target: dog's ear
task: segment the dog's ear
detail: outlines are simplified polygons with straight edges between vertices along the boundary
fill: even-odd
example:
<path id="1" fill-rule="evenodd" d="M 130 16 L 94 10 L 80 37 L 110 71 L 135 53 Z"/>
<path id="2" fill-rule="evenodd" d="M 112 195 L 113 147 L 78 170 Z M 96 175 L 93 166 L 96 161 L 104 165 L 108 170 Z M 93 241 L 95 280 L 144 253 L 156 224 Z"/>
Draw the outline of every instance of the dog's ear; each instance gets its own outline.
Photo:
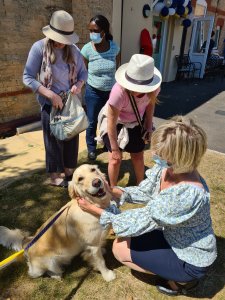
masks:
<path id="1" fill-rule="evenodd" d="M 75 190 L 74 186 L 73 181 L 70 181 L 68 187 L 69 197 L 70 195 L 71 199 L 73 199 L 77 197 L 78 195 Z"/>

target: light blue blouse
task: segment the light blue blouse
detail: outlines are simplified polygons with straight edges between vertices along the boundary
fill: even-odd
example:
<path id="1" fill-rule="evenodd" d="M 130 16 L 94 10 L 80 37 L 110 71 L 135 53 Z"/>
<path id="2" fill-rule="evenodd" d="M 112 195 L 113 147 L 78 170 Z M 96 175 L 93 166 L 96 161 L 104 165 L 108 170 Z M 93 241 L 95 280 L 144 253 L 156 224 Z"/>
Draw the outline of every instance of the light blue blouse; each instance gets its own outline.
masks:
<path id="1" fill-rule="evenodd" d="M 110 50 L 103 52 L 98 52 L 93 49 L 92 42 L 85 44 L 81 50 L 82 55 L 85 57 L 88 62 L 88 78 L 87 83 L 91 86 L 99 90 L 104 91 L 110 91 L 115 82 L 116 61 L 116 57 L 120 50 L 116 43 L 110 40 Z"/>
<path id="2" fill-rule="evenodd" d="M 100 222 L 104 227 L 112 223 L 115 234 L 121 237 L 128 237 L 137 236 L 156 229 L 162 229 L 166 240 L 180 259 L 195 266 L 204 267 L 211 265 L 217 256 L 216 241 L 212 226 L 210 214 L 210 196 L 206 182 L 202 179 L 204 189 L 192 184 L 184 183 L 178 184 L 160 191 L 160 182 L 162 171 L 162 167 L 157 164 L 146 172 L 147 178 L 141 182 L 139 186 L 127 187 L 123 189 L 124 192 L 121 198 L 122 202 L 126 201 L 130 203 L 146 203 L 145 207 L 127 210 L 119 214 L 115 214 L 106 210 L 101 214 Z"/>
<path id="3" fill-rule="evenodd" d="M 44 38 L 34 43 L 31 48 L 28 56 L 23 75 L 23 80 L 24 84 L 33 90 L 36 93 L 41 84 L 37 79 L 37 75 L 39 74 L 43 58 Z M 52 66 L 52 74 L 53 80 L 51 90 L 58 94 L 62 91 L 67 91 L 70 89 L 69 74 L 69 68 L 68 64 L 64 61 L 62 57 L 63 53 L 63 49 L 55 49 L 56 61 Z M 82 80 L 86 82 L 88 74 L 81 54 L 79 49 L 76 45 L 72 45 L 72 54 L 73 54 L 76 66 L 77 77 L 77 81 Z M 41 106 L 45 104 L 51 105 L 50 101 L 41 95 L 37 94 L 37 98 Z"/>

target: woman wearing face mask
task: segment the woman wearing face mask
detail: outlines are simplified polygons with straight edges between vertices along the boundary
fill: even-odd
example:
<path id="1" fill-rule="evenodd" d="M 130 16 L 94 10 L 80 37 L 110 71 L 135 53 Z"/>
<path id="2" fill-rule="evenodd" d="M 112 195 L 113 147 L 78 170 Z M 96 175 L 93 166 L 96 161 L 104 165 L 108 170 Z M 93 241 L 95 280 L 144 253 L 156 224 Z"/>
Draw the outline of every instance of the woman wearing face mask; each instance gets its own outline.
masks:
<path id="1" fill-rule="evenodd" d="M 50 184 L 55 186 L 66 187 L 71 179 L 72 175 L 77 163 L 79 140 L 79 135 L 68 141 L 59 142 L 52 134 L 49 126 L 51 106 L 62 110 L 63 104 L 61 96 L 61 92 L 65 92 L 70 91 L 75 94 L 80 94 L 83 85 L 87 78 L 87 71 L 80 51 L 75 44 L 78 42 L 79 38 L 74 31 L 74 21 L 71 15 L 65 11 L 61 10 L 53 13 L 50 21 L 50 25 L 45 26 L 42 31 L 46 37 L 34 43 L 30 50 L 24 71 L 23 78 L 24 84 L 30 88 L 36 95 L 41 108 L 41 116 L 46 157 L 46 170 L 50 177 Z M 65 176 L 65 180 L 61 175 L 63 172 Z"/>
<path id="2" fill-rule="evenodd" d="M 97 15 L 91 19 L 89 24 L 90 38 L 90 42 L 84 45 L 81 51 L 88 70 L 88 78 L 85 91 L 85 97 L 87 114 L 89 121 L 89 126 L 86 132 L 86 140 L 88 151 L 88 158 L 92 160 L 96 160 L 96 140 L 95 142 L 98 115 L 101 109 L 105 104 L 109 97 L 109 94 L 115 82 L 115 72 L 119 64 L 119 48 L 113 40 L 113 38 L 109 30 L 110 25 L 107 19 L 101 15 Z"/>
<path id="3" fill-rule="evenodd" d="M 156 274 L 162 278 L 157 284 L 158 291 L 171 296 L 182 294 L 186 295 L 189 289 L 197 285 L 199 279 L 204 277 L 217 256 L 216 241 L 212 226 L 210 214 L 210 194 L 206 183 L 197 170 L 199 164 L 207 148 L 207 141 L 205 132 L 191 120 L 182 116 L 178 116 L 158 127 L 152 134 L 151 145 L 152 152 L 157 157 L 153 157 L 155 164 L 152 168 L 146 171 L 146 178 L 137 186 L 121 188 L 117 187 L 113 189 L 114 196 L 120 198 L 120 205 L 125 201 L 131 203 L 146 204 L 140 208 L 129 209 L 120 213 L 112 206 L 104 210 L 90 203 L 84 199 L 78 199 L 78 203 L 82 209 L 100 217 L 100 224 L 106 227 L 111 224 L 117 237 L 113 244 L 113 253 L 117 260 L 130 268 L 140 272 Z"/>

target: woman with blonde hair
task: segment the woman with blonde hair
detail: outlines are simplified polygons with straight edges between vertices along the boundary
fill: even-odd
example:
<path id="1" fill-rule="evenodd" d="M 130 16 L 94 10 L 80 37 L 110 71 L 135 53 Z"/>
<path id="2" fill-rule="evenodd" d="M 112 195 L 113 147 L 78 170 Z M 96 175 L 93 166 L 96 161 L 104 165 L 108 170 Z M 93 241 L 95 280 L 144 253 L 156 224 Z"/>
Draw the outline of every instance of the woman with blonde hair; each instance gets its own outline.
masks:
<path id="1" fill-rule="evenodd" d="M 210 195 L 206 182 L 196 170 L 207 148 L 206 133 L 191 120 L 178 115 L 177 117 L 158 127 L 151 137 L 151 150 L 154 155 L 155 165 L 145 173 L 147 177 L 137 186 L 113 189 L 114 195 L 120 198 L 121 204 L 125 201 L 132 203 L 147 204 L 141 208 L 131 209 L 115 215 L 108 210 L 100 209 L 82 199 L 78 200 L 79 205 L 85 210 L 100 216 L 100 223 L 104 226 L 111 224 L 115 233 L 118 237 L 113 243 L 113 253 L 117 260 L 131 268 L 138 271 L 155 274 L 162 278 L 156 286 L 159 291 L 168 295 L 186 294 L 188 290 L 197 285 L 199 279 L 203 277 L 217 257 L 216 242 L 210 215 Z"/>
<path id="2" fill-rule="evenodd" d="M 43 131 L 46 156 L 46 170 L 50 177 L 50 184 L 55 186 L 66 187 L 71 179 L 73 171 L 77 163 L 79 140 L 79 135 L 68 141 L 59 142 L 51 133 L 49 124 L 50 120 L 50 112 L 52 106 L 58 109 L 62 109 L 63 103 L 62 99 L 64 92 L 69 92 L 80 95 L 82 87 L 87 78 L 87 71 L 80 51 L 75 44 L 79 39 L 74 30 L 74 21 L 71 15 L 65 11 L 61 10 L 53 13 L 49 25 L 45 26 L 41 31 L 47 37 L 34 43 L 30 50 L 24 71 L 23 78 L 24 84 L 30 88 L 37 95 L 37 99 L 41 107 L 41 116 Z M 61 175 L 63 172 L 65 176 L 65 180 Z"/>

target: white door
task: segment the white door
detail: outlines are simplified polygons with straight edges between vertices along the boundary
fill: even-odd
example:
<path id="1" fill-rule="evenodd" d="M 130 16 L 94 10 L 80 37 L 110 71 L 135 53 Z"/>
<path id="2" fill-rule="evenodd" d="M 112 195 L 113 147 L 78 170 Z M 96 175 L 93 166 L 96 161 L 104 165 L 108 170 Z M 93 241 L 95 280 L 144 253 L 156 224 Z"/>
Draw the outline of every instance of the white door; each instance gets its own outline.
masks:
<path id="1" fill-rule="evenodd" d="M 200 78 L 203 78 L 205 70 L 205 68 L 207 57 L 208 50 L 213 26 L 214 18 L 213 16 L 205 16 L 207 17 L 202 17 L 194 18 L 193 21 L 193 25 L 191 41 L 189 53 L 190 58 L 191 62 L 199 62 L 203 65 L 202 66 L 200 74 Z M 204 43 L 206 41 L 204 49 L 202 47 Z M 195 74 L 196 78 L 199 74 Z"/>

